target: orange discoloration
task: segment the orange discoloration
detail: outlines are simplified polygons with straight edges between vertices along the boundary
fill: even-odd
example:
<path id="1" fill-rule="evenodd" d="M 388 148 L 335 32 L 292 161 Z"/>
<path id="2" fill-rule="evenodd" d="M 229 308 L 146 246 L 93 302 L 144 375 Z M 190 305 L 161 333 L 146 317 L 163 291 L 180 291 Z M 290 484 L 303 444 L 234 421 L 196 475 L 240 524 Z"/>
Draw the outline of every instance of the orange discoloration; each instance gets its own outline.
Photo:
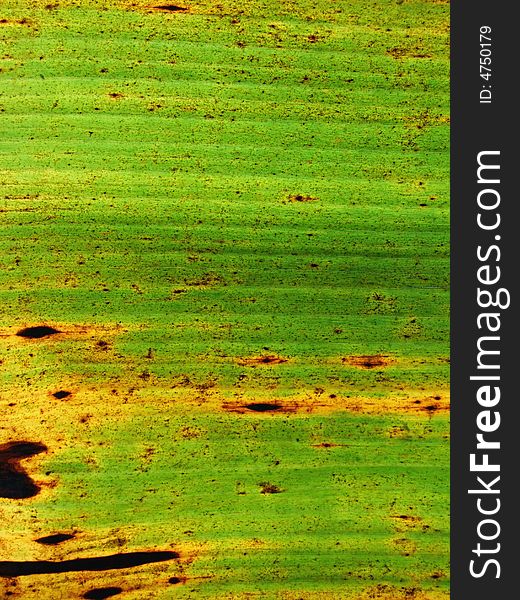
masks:
<path id="1" fill-rule="evenodd" d="M 315 448 L 326 449 L 340 447 L 348 447 L 348 445 L 346 444 L 339 444 L 328 442 L 322 442 L 318 444 L 314 444 L 311 446 Z"/>
<path id="2" fill-rule="evenodd" d="M 269 366 L 282 364 L 287 363 L 290 359 L 275 355 L 262 355 L 260 356 L 246 357 L 237 359 L 237 363 L 242 366 L 254 367 L 261 366 Z"/>
<path id="3" fill-rule="evenodd" d="M 388 366 L 394 362 L 388 355 L 383 355 L 379 354 L 377 355 L 359 355 L 346 357 L 342 359 L 343 364 L 345 364 L 364 369 L 370 369 L 383 368 Z"/>

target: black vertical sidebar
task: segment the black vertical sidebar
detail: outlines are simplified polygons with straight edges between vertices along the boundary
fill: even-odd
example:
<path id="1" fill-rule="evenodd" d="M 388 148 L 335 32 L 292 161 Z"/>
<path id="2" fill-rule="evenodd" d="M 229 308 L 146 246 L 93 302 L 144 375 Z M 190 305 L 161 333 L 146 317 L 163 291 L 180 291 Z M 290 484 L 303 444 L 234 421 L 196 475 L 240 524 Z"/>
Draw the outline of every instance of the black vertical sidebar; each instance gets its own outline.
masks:
<path id="1" fill-rule="evenodd" d="M 517 587 L 520 571 L 517 560 L 520 513 L 520 429 L 518 381 L 520 372 L 517 281 L 520 276 L 520 232 L 518 219 L 520 167 L 517 163 L 518 113 L 517 90 L 520 30 L 514 17 L 515 3 L 504 0 L 452 0 L 451 11 L 451 370 L 451 596 L 453 600 L 498 600 L 520 597 Z M 488 290 L 498 306 L 479 306 L 477 288 Z M 482 470 L 470 471 L 471 454 Z M 481 283 L 478 278 L 479 268 L 488 266 L 479 272 L 483 281 L 494 281 L 500 272 L 500 279 L 495 283 Z M 479 153 L 481 163 L 495 168 L 483 168 L 478 182 Z M 496 470 L 485 471 L 482 465 L 486 460 Z M 479 432 L 487 446 L 477 447 Z M 486 304 L 490 296 L 483 293 L 480 304 Z M 510 292 L 511 304 L 505 309 L 508 295 L 500 289 Z M 479 315 L 494 313 L 492 317 L 481 317 L 479 330 Z M 497 403 L 496 387 L 500 387 L 500 399 Z"/>

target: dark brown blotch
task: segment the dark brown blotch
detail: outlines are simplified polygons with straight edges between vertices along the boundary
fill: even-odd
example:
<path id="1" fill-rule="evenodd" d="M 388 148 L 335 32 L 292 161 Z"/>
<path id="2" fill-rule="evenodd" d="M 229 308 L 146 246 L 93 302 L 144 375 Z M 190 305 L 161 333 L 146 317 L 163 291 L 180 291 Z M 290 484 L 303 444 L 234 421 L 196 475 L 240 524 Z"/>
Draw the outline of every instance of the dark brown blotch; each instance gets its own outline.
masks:
<path id="1" fill-rule="evenodd" d="M 9 578 L 42 574 L 54 574 L 85 571 L 94 572 L 99 572 L 113 570 L 124 570 L 135 567 L 178 559 L 180 556 L 178 552 L 170 551 L 143 551 L 117 554 L 99 557 L 80 558 L 60 561 L 0 561 L 0 576 Z"/>
<path id="2" fill-rule="evenodd" d="M 246 414 L 250 413 L 263 414 L 271 414 L 278 413 L 283 414 L 294 413 L 301 407 L 296 403 L 281 403 L 273 401 L 274 402 L 253 402 L 245 404 L 238 402 L 225 402 L 222 406 L 223 410 L 239 414 Z"/>
<path id="3" fill-rule="evenodd" d="M 283 408 L 281 404 L 267 403 L 252 403 L 245 405 L 246 409 L 256 412 L 272 412 L 281 410 Z"/>
<path id="4" fill-rule="evenodd" d="M 35 496 L 40 492 L 40 487 L 36 484 L 19 463 L 24 459 L 29 458 L 40 453 L 47 451 L 47 447 L 43 444 L 26 441 L 18 441 L 0 445 L 0 497 L 11 499 L 27 499 Z"/>
<path id="5" fill-rule="evenodd" d="M 263 494 L 278 494 L 283 492 L 284 490 L 278 486 L 270 483 L 268 482 L 261 482 L 260 484 L 259 482 L 260 489 L 261 487 L 260 492 Z"/>
<path id="6" fill-rule="evenodd" d="M 103 600 L 120 594 L 124 591 L 121 587 L 117 587 L 112 587 L 97 588 L 87 591 L 82 597 L 89 600 Z"/>
<path id="7" fill-rule="evenodd" d="M 52 394 L 54 398 L 61 400 L 70 397 L 72 394 L 72 392 L 65 390 L 58 390 Z"/>
<path id="8" fill-rule="evenodd" d="M 58 533 L 57 534 L 53 534 L 39 538 L 35 540 L 38 543 L 45 545 L 57 545 L 64 542 L 74 538 L 75 536 L 74 534 Z"/>
<path id="9" fill-rule="evenodd" d="M 295 194 L 297 195 L 290 195 L 288 198 L 289 202 L 297 202 L 302 203 L 311 202 L 315 202 L 319 200 L 319 198 L 314 196 L 299 194 Z"/>
<path id="10" fill-rule="evenodd" d="M 313 446 L 311 447 L 318 448 L 327 449 L 348 446 L 345 444 L 338 444 L 330 442 L 322 442 L 318 444 L 313 444 Z"/>
<path id="11" fill-rule="evenodd" d="M 166 5 L 160 5 L 151 7 L 152 9 L 157 11 L 172 12 L 187 12 L 189 8 L 177 5 L 168 4 Z"/>
<path id="12" fill-rule="evenodd" d="M 51 326 L 43 325 L 29 327 L 19 330 L 15 335 L 26 339 L 39 339 L 55 335 L 61 333 L 60 331 Z"/>

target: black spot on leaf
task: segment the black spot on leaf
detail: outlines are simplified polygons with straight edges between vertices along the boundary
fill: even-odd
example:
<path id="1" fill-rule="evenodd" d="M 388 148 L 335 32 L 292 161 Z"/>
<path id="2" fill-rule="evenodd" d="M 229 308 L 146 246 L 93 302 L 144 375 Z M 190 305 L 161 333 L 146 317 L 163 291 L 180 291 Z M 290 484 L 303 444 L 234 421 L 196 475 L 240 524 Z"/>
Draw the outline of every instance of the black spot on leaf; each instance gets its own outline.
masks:
<path id="1" fill-rule="evenodd" d="M 53 327 L 44 325 L 28 327 L 17 332 L 16 335 L 23 338 L 30 339 L 39 339 L 61 333 L 61 332 Z"/>
<path id="2" fill-rule="evenodd" d="M 76 536 L 73 534 L 59 533 L 57 534 L 53 534 L 39 538 L 35 540 L 38 543 L 45 545 L 56 545 L 68 540 L 72 539 Z"/>

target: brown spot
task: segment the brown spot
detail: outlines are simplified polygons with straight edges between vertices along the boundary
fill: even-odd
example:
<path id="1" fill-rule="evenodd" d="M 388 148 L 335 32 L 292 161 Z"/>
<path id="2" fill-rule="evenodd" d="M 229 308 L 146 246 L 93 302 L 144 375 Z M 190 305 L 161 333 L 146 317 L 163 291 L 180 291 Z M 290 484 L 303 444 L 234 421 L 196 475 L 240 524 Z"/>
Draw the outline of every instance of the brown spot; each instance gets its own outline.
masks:
<path id="1" fill-rule="evenodd" d="M 29 327 L 19 330 L 15 335 L 26 339 L 39 339 L 47 337 L 61 333 L 61 332 L 53 327 L 45 325 L 40 325 L 38 326 Z"/>
<path id="2" fill-rule="evenodd" d="M 282 405 L 271 403 L 252 403 L 245 405 L 246 409 L 256 412 L 268 412 L 279 411 L 284 407 Z"/>
<path id="3" fill-rule="evenodd" d="M 52 394 L 53 397 L 60 400 L 63 399 L 70 397 L 72 394 L 72 392 L 64 390 L 58 390 Z"/>
<path id="4" fill-rule="evenodd" d="M 36 539 L 35 542 L 45 545 L 57 545 L 63 542 L 74 538 L 76 536 L 73 534 L 60 533 L 56 534 L 53 534 Z"/>
<path id="5" fill-rule="evenodd" d="M 394 521 L 394 528 L 396 532 L 404 533 L 410 530 L 419 530 L 426 531 L 429 527 L 424 524 L 423 519 L 417 516 L 411 515 L 402 514 L 400 515 L 391 515 L 391 517 Z"/>
<path id="6" fill-rule="evenodd" d="M 151 10 L 165 12 L 187 12 L 189 9 L 186 7 L 181 6 L 177 5 L 157 5 L 159 6 L 155 6 L 149 7 Z"/>
<path id="7" fill-rule="evenodd" d="M 445 577 L 445 573 L 441 571 L 437 571 L 433 573 L 432 572 L 431 577 L 433 579 L 439 579 Z"/>
<path id="8" fill-rule="evenodd" d="M 344 447 L 347 445 L 343 444 L 339 444 L 328 442 L 323 442 L 319 444 L 313 444 L 312 447 L 317 448 L 323 448 L 325 449 L 339 447 Z"/>
<path id="9" fill-rule="evenodd" d="M 309 202 L 314 202 L 319 201 L 319 198 L 308 195 L 296 194 L 298 195 L 289 195 L 288 198 L 289 202 L 298 202 L 302 203 Z"/>
<path id="10" fill-rule="evenodd" d="M 24 441 L 18 441 L 0 445 L 0 497 L 12 499 L 27 499 L 35 496 L 39 493 L 40 488 L 31 478 L 21 466 L 20 461 L 38 454 L 47 451 L 47 447 L 40 443 Z"/>
<path id="11" fill-rule="evenodd" d="M 242 414 L 253 412 L 256 413 L 291 413 L 296 411 L 299 407 L 297 403 L 286 404 L 282 404 L 278 402 L 254 402 L 246 404 L 242 404 L 238 402 L 227 402 L 222 405 L 222 408 L 227 411 Z"/>
<path id="12" fill-rule="evenodd" d="M 392 518 L 395 519 L 401 520 L 407 522 L 411 522 L 413 523 L 421 521 L 421 518 L 416 516 L 410 515 L 406 515 L 400 514 L 402 515 L 392 515 Z"/>
<path id="13" fill-rule="evenodd" d="M 258 484 L 261 488 L 260 493 L 265 494 L 275 494 L 282 493 L 284 490 L 277 486 L 268 482 L 262 482 Z"/>
<path id="14" fill-rule="evenodd" d="M 413 408 L 416 412 L 424 414 L 425 413 L 430 417 L 439 414 L 444 414 L 450 410 L 450 404 L 449 397 L 443 397 L 438 395 L 421 398 L 410 399 L 410 408 Z"/>
<path id="15" fill-rule="evenodd" d="M 182 577 L 174 576 L 170 578 L 169 577 L 168 583 L 175 585 L 179 584 L 183 584 L 187 581 L 186 577 Z"/>
<path id="16" fill-rule="evenodd" d="M 113 99 L 120 99 L 124 97 L 124 96 L 122 93 L 118 92 L 112 92 L 108 94 L 109 97 Z"/>
<path id="17" fill-rule="evenodd" d="M 103 588 L 97 588 L 90 590 L 83 595 L 83 598 L 90 600 L 104 600 L 113 596 L 118 595 L 123 592 L 123 589 L 119 587 L 107 587 Z"/>
<path id="18" fill-rule="evenodd" d="M 343 358 L 342 361 L 343 363 L 360 368 L 369 369 L 387 367 L 391 362 L 388 356 L 382 355 L 358 355 Z"/>
<path id="19" fill-rule="evenodd" d="M 30 26 L 31 22 L 27 18 L 17 19 L 19 20 L 13 19 L 2 18 L 1 20 L 0 18 L 0 25 L 21 25 Z"/>
<path id="20" fill-rule="evenodd" d="M 261 366 L 268 366 L 282 364 L 288 362 L 289 359 L 275 355 L 264 355 L 260 356 L 239 358 L 237 361 L 239 365 L 252 367 Z"/>

